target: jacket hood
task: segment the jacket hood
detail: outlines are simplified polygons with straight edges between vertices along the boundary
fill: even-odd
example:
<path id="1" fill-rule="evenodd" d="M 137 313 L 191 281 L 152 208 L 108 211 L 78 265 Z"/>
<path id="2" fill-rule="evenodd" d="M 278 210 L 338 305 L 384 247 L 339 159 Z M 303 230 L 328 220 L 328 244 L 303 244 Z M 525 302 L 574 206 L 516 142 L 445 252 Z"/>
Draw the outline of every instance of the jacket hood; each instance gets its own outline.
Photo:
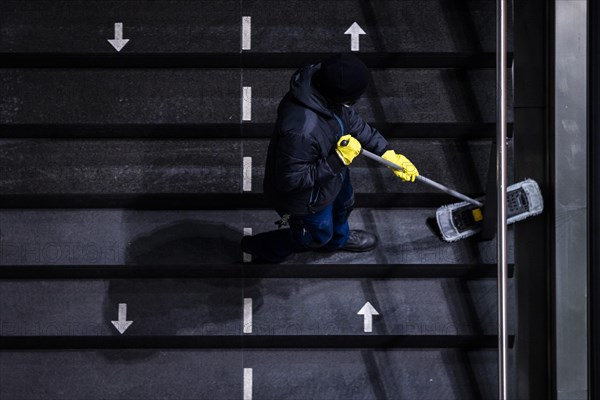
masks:
<path id="1" fill-rule="evenodd" d="M 314 64 L 301 68 L 293 74 L 290 83 L 290 92 L 294 98 L 310 109 L 327 116 L 332 117 L 332 111 L 328 108 L 326 99 L 317 91 L 311 83 L 313 76 L 320 68 L 321 64 Z"/>

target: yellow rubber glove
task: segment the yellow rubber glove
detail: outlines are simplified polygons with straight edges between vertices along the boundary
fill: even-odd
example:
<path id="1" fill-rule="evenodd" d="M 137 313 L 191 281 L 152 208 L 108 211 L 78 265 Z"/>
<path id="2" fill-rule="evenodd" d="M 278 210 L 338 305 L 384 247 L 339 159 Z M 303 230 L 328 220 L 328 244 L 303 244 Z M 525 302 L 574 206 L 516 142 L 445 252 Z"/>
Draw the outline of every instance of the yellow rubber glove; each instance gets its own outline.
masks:
<path id="1" fill-rule="evenodd" d="M 337 143 L 336 151 L 342 161 L 346 165 L 350 165 L 354 158 L 360 154 L 361 150 L 361 143 L 349 134 L 341 137 Z"/>
<path id="2" fill-rule="evenodd" d="M 414 182 L 419 173 L 417 169 L 406 157 L 401 154 L 397 154 L 394 150 L 387 150 L 381 157 L 403 168 L 404 172 L 396 169 L 392 169 L 395 175 L 399 177 L 404 181 Z"/>

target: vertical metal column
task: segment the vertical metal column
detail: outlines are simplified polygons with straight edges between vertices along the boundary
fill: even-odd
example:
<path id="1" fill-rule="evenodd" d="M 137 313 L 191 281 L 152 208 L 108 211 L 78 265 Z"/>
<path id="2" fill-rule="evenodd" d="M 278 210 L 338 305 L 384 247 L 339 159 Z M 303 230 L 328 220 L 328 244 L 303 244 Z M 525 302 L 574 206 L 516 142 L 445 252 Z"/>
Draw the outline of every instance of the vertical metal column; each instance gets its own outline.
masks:
<path id="1" fill-rule="evenodd" d="M 497 116 L 496 120 L 497 138 L 497 242 L 497 260 L 498 272 L 497 281 L 498 305 L 498 399 L 503 400 L 507 399 L 507 356 L 508 346 L 507 323 L 507 257 L 506 244 L 507 228 L 506 197 L 506 140 L 507 136 L 506 105 L 507 58 L 506 17 L 507 9 L 506 0 L 497 0 L 497 19 L 497 49 L 496 65 L 497 77 L 497 101 L 496 108 Z"/>
<path id="2" fill-rule="evenodd" d="M 600 248 L 597 244 L 597 239 L 600 234 L 600 92 L 600 28 L 597 23 L 600 19 L 600 5 L 596 2 L 590 2 L 588 12 L 588 60 L 589 75 L 588 116 L 589 120 L 588 133 L 588 151 L 587 155 L 589 162 L 588 189 L 589 218 L 588 245 L 589 252 L 588 269 L 588 276 L 589 308 L 588 315 L 590 328 L 588 336 L 590 360 L 589 381 L 588 386 L 590 390 L 588 395 L 590 399 L 600 399 L 600 262 Z"/>
<path id="3" fill-rule="evenodd" d="M 588 12 L 588 32 L 589 86 L 588 109 L 589 117 L 587 155 L 589 162 L 588 189 L 589 227 L 587 244 L 589 249 L 588 272 L 588 285 L 589 301 L 588 305 L 589 331 L 589 349 L 590 359 L 589 368 L 588 399 L 600 399 L 600 262 L 600 246 L 596 245 L 600 233 L 600 94 L 600 27 L 597 23 L 600 19 L 600 5 L 596 2 L 590 2 Z"/>

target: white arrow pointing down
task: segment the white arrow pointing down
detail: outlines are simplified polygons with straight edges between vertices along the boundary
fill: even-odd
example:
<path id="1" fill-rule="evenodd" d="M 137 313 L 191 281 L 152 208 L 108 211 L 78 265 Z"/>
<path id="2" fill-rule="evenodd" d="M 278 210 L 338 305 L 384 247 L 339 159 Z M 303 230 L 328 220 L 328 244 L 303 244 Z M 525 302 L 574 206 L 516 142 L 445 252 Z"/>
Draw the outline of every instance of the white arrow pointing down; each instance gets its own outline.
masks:
<path id="1" fill-rule="evenodd" d="M 123 39 L 123 24 L 120 22 L 114 24 L 115 38 L 113 39 L 108 39 L 108 41 L 119 53 L 123 47 L 128 43 L 129 39 Z"/>
<path id="2" fill-rule="evenodd" d="M 118 313 L 118 321 L 111 321 L 112 323 L 118 331 L 122 334 L 126 331 L 133 322 L 134 321 L 127 321 L 127 304 L 121 303 L 119 304 Z"/>
<path id="3" fill-rule="evenodd" d="M 359 51 L 359 41 L 360 35 L 365 34 L 367 33 L 365 32 L 355 21 L 345 33 L 351 35 L 351 51 Z"/>
<path id="4" fill-rule="evenodd" d="M 364 317 L 364 333 L 368 333 L 372 332 L 372 316 L 375 315 L 379 315 L 379 312 L 372 306 L 370 302 L 368 302 L 358 311 L 357 315 L 363 315 Z"/>

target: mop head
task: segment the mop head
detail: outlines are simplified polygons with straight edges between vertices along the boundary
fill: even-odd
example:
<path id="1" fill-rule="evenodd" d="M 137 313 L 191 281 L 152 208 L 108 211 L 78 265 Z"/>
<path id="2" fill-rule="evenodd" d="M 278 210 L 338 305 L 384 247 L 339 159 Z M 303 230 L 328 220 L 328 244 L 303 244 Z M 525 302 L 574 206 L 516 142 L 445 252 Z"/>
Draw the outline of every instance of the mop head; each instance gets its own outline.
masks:
<path id="1" fill-rule="evenodd" d="M 450 242 L 454 242 L 464 238 L 472 236 L 479 232 L 483 218 L 482 210 L 478 207 L 467 202 L 461 202 L 440 207 L 436 213 L 436 217 L 438 225 L 444 240 Z M 528 179 L 512 185 L 507 188 L 507 225 L 541 213 L 543 210 L 543 199 L 538 185 L 533 179 Z M 476 200 L 482 201 L 483 197 Z"/>

